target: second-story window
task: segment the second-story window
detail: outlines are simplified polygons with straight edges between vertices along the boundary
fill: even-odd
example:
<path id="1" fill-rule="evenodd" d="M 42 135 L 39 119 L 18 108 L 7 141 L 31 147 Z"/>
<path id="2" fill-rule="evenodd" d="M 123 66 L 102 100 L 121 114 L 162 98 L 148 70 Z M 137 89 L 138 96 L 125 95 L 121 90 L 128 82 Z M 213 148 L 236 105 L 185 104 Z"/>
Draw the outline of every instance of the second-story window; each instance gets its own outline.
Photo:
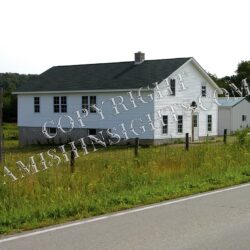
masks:
<path id="1" fill-rule="evenodd" d="M 39 113 L 40 111 L 40 97 L 34 97 L 34 111 L 35 113 Z"/>
<path id="2" fill-rule="evenodd" d="M 65 96 L 54 96 L 54 112 L 56 113 L 63 112 L 61 113 L 66 113 L 67 111 L 67 97 Z"/>
<path id="3" fill-rule="evenodd" d="M 206 86 L 204 85 L 202 85 L 201 90 L 202 97 L 206 97 Z"/>
<path id="4" fill-rule="evenodd" d="M 171 79 L 170 82 L 170 88 L 172 93 L 170 94 L 174 96 L 175 96 L 176 88 L 175 79 Z"/>

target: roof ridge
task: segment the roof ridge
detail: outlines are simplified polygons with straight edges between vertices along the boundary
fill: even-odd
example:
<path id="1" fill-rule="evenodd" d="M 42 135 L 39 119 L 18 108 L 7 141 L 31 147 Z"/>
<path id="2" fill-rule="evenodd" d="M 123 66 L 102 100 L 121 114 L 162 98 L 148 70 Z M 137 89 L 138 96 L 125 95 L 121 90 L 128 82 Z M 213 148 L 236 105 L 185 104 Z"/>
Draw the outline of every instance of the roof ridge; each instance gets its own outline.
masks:
<path id="1" fill-rule="evenodd" d="M 66 67 L 77 66 L 94 65 L 111 64 L 128 63 L 134 63 L 134 61 L 119 61 L 115 62 L 108 62 L 94 63 L 78 64 L 61 65 L 56 65 L 51 67 L 51 68 L 58 67 Z M 158 61 L 171 60 L 186 59 L 190 59 L 194 57 L 177 57 L 175 58 L 168 58 L 156 59 L 152 59 L 144 60 L 143 63 L 145 62 L 154 61 Z M 138 65 L 140 65 L 139 63 Z"/>

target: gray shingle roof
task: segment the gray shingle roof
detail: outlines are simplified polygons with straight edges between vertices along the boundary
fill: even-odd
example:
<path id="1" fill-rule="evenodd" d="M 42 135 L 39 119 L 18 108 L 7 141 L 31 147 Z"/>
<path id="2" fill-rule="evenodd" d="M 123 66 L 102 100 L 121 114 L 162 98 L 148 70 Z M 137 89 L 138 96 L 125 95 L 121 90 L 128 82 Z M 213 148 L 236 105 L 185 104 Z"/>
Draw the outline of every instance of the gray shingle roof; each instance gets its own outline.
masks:
<path id="1" fill-rule="evenodd" d="M 86 90 L 100 90 L 123 89 L 133 89 L 147 86 L 155 82 L 160 81 L 167 77 L 191 58 L 162 59 L 158 60 L 145 60 L 142 64 L 135 65 L 133 61 L 112 63 L 88 64 L 83 65 L 57 66 L 53 67 L 41 74 L 35 80 L 28 82 L 17 88 L 16 92 L 29 92 L 52 91 L 63 91 Z"/>
<path id="2" fill-rule="evenodd" d="M 232 107 L 236 105 L 245 99 L 245 97 L 230 97 L 228 98 L 224 97 L 220 97 L 222 98 L 218 98 L 219 103 L 222 104 L 219 106 L 224 107 Z"/>

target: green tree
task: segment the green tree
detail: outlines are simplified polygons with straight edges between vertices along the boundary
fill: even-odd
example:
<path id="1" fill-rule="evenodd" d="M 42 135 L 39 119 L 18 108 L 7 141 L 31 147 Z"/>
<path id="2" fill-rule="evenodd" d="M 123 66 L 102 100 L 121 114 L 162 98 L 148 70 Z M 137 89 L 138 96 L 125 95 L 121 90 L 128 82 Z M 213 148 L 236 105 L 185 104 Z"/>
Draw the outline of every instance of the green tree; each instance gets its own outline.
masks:
<path id="1" fill-rule="evenodd" d="M 0 73 L 0 86 L 3 87 L 4 92 L 3 107 L 3 121 L 6 122 L 16 122 L 17 118 L 17 99 L 16 95 L 13 95 L 12 92 L 16 90 L 17 87 L 26 82 L 36 77 L 36 75 L 29 75 L 13 73 Z"/>

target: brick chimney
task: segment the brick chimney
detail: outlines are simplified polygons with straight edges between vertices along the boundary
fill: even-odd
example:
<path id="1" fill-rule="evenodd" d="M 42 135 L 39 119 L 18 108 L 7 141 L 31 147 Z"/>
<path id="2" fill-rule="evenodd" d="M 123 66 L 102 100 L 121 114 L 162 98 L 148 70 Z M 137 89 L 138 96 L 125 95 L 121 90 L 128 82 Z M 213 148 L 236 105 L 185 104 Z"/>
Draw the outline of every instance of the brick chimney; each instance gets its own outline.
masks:
<path id="1" fill-rule="evenodd" d="M 145 54 L 140 51 L 134 54 L 135 56 L 135 61 L 134 59 L 135 64 L 141 64 L 145 59 Z"/>

